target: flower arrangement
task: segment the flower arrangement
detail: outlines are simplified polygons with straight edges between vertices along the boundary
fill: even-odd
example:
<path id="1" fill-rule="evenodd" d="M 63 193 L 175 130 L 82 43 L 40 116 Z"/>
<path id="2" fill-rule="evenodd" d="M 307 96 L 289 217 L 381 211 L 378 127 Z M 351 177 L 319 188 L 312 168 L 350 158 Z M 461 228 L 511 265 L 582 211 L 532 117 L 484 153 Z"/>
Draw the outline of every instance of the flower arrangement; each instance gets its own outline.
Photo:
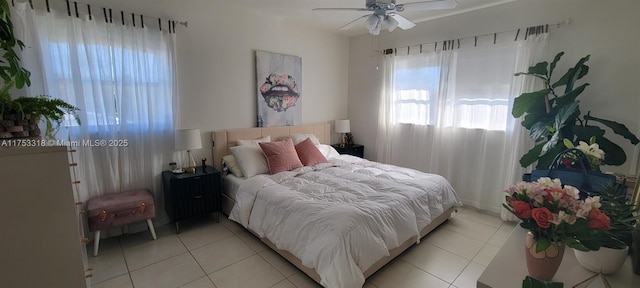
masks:
<path id="1" fill-rule="evenodd" d="M 587 159 L 590 169 L 596 171 L 600 171 L 599 167 L 604 163 L 605 153 L 596 142 L 596 137 L 591 137 L 588 144 L 583 141 L 579 141 L 577 148 L 570 140 L 565 138 L 563 142 L 565 146 L 570 149 L 575 148 L 583 152 Z M 577 167 L 578 156 L 576 155 L 570 154 L 571 156 L 562 159 L 564 165 L 568 167 Z"/>
<path id="2" fill-rule="evenodd" d="M 268 106 L 278 112 L 282 112 L 295 105 L 300 95 L 300 90 L 294 78 L 287 74 L 277 74 L 271 73 L 266 78 L 265 82 L 260 86 L 259 90 Z"/>
<path id="3" fill-rule="evenodd" d="M 545 250 L 554 242 L 563 242 L 569 247 L 583 251 L 597 250 L 609 237 L 607 232 L 610 228 L 610 218 L 600 210 L 600 197 L 589 197 L 584 200 L 579 199 L 579 190 L 574 187 L 567 185 L 563 186 L 560 180 L 543 177 L 534 182 L 521 182 L 506 189 L 506 204 L 502 205 L 521 220 L 520 226 L 530 231 L 537 240 L 535 252 L 539 253 Z"/>
<path id="4" fill-rule="evenodd" d="M 261 86 L 259 90 L 264 96 L 264 94 L 278 86 L 285 87 L 290 91 L 294 92 L 295 94 L 299 94 L 299 88 L 296 82 L 293 77 L 287 74 L 279 74 L 271 73 L 266 77 L 265 81 Z"/>

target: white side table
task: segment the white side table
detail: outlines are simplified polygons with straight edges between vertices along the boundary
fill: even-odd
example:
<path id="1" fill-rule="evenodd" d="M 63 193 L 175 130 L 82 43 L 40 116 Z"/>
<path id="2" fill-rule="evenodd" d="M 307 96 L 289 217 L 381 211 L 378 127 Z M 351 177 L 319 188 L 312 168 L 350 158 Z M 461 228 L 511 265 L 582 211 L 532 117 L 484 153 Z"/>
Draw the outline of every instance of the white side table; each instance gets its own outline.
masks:
<path id="1" fill-rule="evenodd" d="M 477 288 L 507 288 L 522 287 L 522 280 L 528 275 L 527 271 L 524 248 L 525 242 L 526 230 L 517 226 L 512 233 L 501 249 L 484 271 L 477 281 Z M 552 281 L 564 283 L 564 288 L 570 288 L 596 274 L 585 269 L 577 263 L 573 250 L 567 247 L 561 264 Z M 640 287 L 640 275 L 633 274 L 630 257 L 628 257 L 622 268 L 615 273 L 605 276 L 613 288 Z"/>

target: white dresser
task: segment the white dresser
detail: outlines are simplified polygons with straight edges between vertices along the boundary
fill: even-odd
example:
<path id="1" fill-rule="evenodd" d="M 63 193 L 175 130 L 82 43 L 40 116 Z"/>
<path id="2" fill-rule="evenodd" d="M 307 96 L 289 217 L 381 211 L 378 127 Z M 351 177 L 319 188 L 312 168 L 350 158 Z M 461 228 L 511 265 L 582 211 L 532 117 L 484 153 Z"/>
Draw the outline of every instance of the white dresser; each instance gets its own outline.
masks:
<path id="1" fill-rule="evenodd" d="M 80 217 L 80 207 L 74 198 L 73 185 L 70 170 L 68 147 L 0 147 L 0 220 L 1 224 L 0 243 L 0 257 L 2 264 L 0 271 L 0 287 L 89 287 L 90 274 L 87 268 L 87 261 Z"/>

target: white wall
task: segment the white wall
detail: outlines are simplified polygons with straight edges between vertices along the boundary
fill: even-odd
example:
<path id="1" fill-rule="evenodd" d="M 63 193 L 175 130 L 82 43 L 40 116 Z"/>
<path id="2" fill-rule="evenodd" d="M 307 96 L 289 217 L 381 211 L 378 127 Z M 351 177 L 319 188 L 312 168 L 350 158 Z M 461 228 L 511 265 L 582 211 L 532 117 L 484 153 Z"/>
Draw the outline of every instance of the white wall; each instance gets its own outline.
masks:
<path id="1" fill-rule="evenodd" d="M 347 118 L 348 62 L 349 41 L 347 37 L 315 29 L 300 23 L 291 22 L 235 5 L 230 1 L 190 0 L 173 1 L 169 0 L 116 0 L 108 1 L 92 0 L 84 2 L 151 16 L 159 16 L 188 22 L 188 28 L 177 25 L 177 51 L 180 110 L 177 128 L 200 128 L 203 133 L 203 149 L 194 152 L 196 160 L 205 157 L 211 159 L 211 131 L 218 129 L 255 127 L 257 120 L 257 94 L 255 64 L 255 51 L 260 50 L 302 57 L 303 72 L 302 79 L 303 124 L 308 124 L 324 122 Z"/>
<path id="2" fill-rule="evenodd" d="M 640 18 L 636 17 L 640 9 L 640 1 L 634 0 L 607 1 L 591 0 L 521 0 L 481 10 L 420 23 L 415 28 L 405 31 L 397 30 L 392 33 L 383 32 L 373 45 L 375 49 L 391 48 L 473 36 L 544 24 L 549 24 L 570 18 L 572 23 L 551 31 L 546 59 L 552 60 L 553 56 L 560 51 L 566 51 L 557 71 L 565 71 L 585 55 L 590 54 L 592 59 L 587 63 L 591 69 L 584 81 L 592 84 L 579 98 L 583 112 L 592 109 L 592 115 L 624 123 L 634 133 L 640 133 L 640 121 L 638 115 L 640 108 L 640 97 L 637 86 L 640 81 L 638 70 L 640 62 L 640 41 L 636 30 L 640 25 Z M 348 113 L 355 142 L 365 145 L 365 157 L 375 160 L 379 93 L 377 85 L 381 80 L 381 70 L 375 70 L 380 58 L 371 56 L 372 36 L 365 35 L 350 38 L 349 67 L 349 104 Z M 608 170 L 634 174 L 639 151 L 627 141 L 608 131 L 609 139 L 622 146 L 627 153 L 628 161 L 622 167 L 604 167 Z"/>

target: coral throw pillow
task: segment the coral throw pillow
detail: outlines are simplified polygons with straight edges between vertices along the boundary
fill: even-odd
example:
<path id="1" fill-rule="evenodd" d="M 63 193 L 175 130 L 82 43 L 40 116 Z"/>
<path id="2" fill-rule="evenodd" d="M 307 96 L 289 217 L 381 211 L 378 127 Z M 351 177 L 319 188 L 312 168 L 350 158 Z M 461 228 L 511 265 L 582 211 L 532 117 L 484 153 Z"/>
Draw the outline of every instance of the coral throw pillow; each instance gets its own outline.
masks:
<path id="1" fill-rule="evenodd" d="M 300 160 L 304 166 L 312 166 L 320 163 L 324 163 L 328 162 L 324 156 L 319 150 L 313 142 L 312 138 L 308 138 L 303 141 L 296 145 L 295 144 L 295 149 Z"/>
<path id="2" fill-rule="evenodd" d="M 275 142 L 264 142 L 258 143 L 262 149 L 267 161 L 269 168 L 269 174 L 275 174 L 284 171 L 289 171 L 303 166 L 299 158 L 291 139 L 286 139 L 288 140 Z"/>

